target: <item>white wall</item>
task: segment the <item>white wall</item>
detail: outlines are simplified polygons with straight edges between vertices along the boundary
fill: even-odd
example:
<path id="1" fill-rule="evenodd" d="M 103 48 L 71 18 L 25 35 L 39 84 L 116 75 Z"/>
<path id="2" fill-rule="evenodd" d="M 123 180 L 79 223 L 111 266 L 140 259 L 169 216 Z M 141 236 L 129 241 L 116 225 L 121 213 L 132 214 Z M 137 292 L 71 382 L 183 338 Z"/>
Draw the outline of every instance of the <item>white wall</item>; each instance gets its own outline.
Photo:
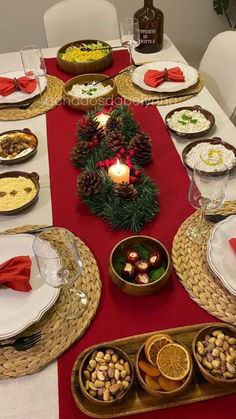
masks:
<path id="1" fill-rule="evenodd" d="M 187 60 L 191 63 L 197 65 L 206 48 L 210 39 L 216 34 L 229 28 L 224 17 L 216 15 L 212 7 L 213 0 L 154 0 L 155 5 L 161 8 L 165 16 L 165 31 L 176 45 Z M 43 25 L 43 12 L 58 1 L 56 0 L 0 0 L 0 52 L 14 51 L 19 50 L 22 46 L 30 43 L 34 43 L 38 44 L 42 47 L 46 46 L 46 40 Z M 137 9 L 143 5 L 143 0 L 109 0 L 116 6 L 120 17 L 131 16 Z"/>

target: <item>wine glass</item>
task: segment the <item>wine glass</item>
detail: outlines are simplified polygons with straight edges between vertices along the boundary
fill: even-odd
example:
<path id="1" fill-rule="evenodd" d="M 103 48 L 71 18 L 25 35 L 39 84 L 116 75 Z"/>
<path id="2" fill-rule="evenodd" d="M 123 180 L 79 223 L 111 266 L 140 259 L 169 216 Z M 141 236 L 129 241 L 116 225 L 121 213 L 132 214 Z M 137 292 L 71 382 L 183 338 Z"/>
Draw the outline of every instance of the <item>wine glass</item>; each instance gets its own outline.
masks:
<path id="1" fill-rule="evenodd" d="M 79 290 L 75 284 L 82 272 L 82 262 L 73 236 L 71 232 L 63 228 L 55 227 L 43 231 L 36 236 L 33 243 L 33 249 L 36 259 L 38 268 L 42 278 L 48 285 L 57 288 L 61 288 L 65 289 L 65 300 L 63 306 L 59 307 L 55 304 L 55 310 L 60 316 L 66 319 L 72 319 L 80 316 L 87 307 L 88 300 L 86 295 L 83 291 Z"/>
<path id="2" fill-rule="evenodd" d="M 30 78 L 35 79 L 37 80 L 37 84 L 40 96 L 41 102 L 42 104 L 42 94 L 41 81 L 40 83 L 41 77 L 45 76 L 46 72 L 46 68 L 42 53 L 42 52 L 39 46 L 35 45 L 29 45 L 24 47 L 20 50 L 20 52 L 23 66 L 25 75 Z"/>
<path id="3" fill-rule="evenodd" d="M 198 224 L 189 225 L 187 232 L 189 239 L 198 244 L 204 244 L 208 236 L 208 231 L 205 226 L 204 217 L 206 211 L 213 211 L 221 207 L 225 200 L 228 177 L 228 167 L 223 163 L 218 166 L 215 166 L 214 171 L 206 172 L 202 161 L 199 161 L 194 168 L 190 185 L 188 197 L 190 204 L 195 208 L 200 210 L 200 216 Z"/>
<path id="4" fill-rule="evenodd" d="M 132 50 L 140 44 L 140 36 L 139 23 L 138 19 L 134 18 L 122 18 L 120 22 L 121 43 L 124 47 L 128 49 L 130 58 L 130 72 L 133 72 L 134 69 L 132 63 Z"/>

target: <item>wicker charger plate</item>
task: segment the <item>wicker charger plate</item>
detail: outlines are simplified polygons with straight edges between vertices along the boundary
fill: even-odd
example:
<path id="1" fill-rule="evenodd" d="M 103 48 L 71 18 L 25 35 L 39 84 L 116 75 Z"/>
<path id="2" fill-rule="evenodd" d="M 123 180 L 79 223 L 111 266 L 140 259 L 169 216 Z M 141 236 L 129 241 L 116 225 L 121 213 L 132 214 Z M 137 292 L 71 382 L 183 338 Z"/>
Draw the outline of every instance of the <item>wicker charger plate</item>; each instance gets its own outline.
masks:
<path id="1" fill-rule="evenodd" d="M 63 320 L 55 311 L 52 307 L 42 318 L 42 319 L 17 336 L 25 336 L 40 331 L 42 332 L 42 338 L 38 344 L 24 352 L 18 352 L 12 347 L 4 348 L 0 348 L 0 379 L 4 379 L 12 377 L 18 377 L 34 373 L 38 371 L 56 359 L 76 341 L 81 337 L 95 315 L 100 300 L 101 292 L 101 283 L 97 263 L 89 249 L 79 238 L 75 237 L 76 244 L 80 253 L 83 264 L 83 271 L 81 276 L 77 281 L 75 285 L 87 294 L 88 298 L 88 307 L 80 318 L 71 320 Z M 22 233 L 25 231 L 42 227 L 42 226 L 29 225 L 14 229 L 8 230 L 1 234 L 9 234 Z M 65 293 L 62 289 L 56 304 L 62 309 L 66 303 Z M 2 341 L 2 343 L 15 341 L 16 337 Z"/>
<path id="2" fill-rule="evenodd" d="M 56 77 L 47 75 L 47 86 L 45 90 L 42 95 L 44 102 L 41 107 L 41 99 L 39 95 L 28 109 L 23 109 L 17 108 L 13 108 L 0 109 L 0 120 L 4 120 L 6 121 L 27 119 L 35 117 L 48 111 L 53 108 L 61 101 L 62 97 L 62 91 L 64 84 L 61 80 Z"/>
<path id="3" fill-rule="evenodd" d="M 190 223 L 197 223 L 199 215 L 199 211 L 197 211 L 187 219 L 180 227 L 173 241 L 172 254 L 173 265 L 182 284 L 189 294 L 193 301 L 212 315 L 223 321 L 236 325 L 236 297 L 231 294 L 221 283 L 217 277 L 213 275 L 208 266 L 206 254 L 206 245 L 197 245 L 190 241 L 186 235 L 186 231 Z M 219 212 L 222 214 L 236 213 L 236 201 L 230 201 L 225 203 Z M 210 222 L 205 221 L 207 229 L 209 227 L 209 234 L 214 224 Z"/>
<path id="4" fill-rule="evenodd" d="M 124 72 L 126 73 L 121 74 L 115 78 L 116 84 L 118 90 L 118 94 L 124 98 L 131 101 L 139 104 L 143 104 L 143 102 L 156 100 L 157 103 L 150 102 L 150 105 L 166 105 L 173 104 L 187 100 L 194 96 L 201 91 L 204 86 L 204 80 L 200 72 L 198 81 L 195 85 L 188 88 L 179 92 L 155 93 L 147 92 L 136 86 L 133 83 L 129 72 Z M 175 97 L 179 94 L 184 94 L 185 92 L 188 96 L 179 97 Z M 164 97 L 174 97 L 169 99 L 163 100 Z M 188 94 L 192 93 L 192 95 Z"/>

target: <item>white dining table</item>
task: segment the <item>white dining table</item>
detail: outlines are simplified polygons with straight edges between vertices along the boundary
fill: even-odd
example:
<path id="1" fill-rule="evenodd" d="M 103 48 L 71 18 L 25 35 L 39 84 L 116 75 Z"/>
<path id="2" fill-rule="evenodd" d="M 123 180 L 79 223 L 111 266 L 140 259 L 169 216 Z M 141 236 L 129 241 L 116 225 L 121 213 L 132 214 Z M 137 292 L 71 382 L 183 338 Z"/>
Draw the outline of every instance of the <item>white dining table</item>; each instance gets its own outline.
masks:
<path id="1" fill-rule="evenodd" d="M 43 370 L 33 375 L 0 381 L 0 419 L 58 419 L 59 415 L 58 400 L 58 387 L 57 362 L 53 362 Z M 39 142 L 37 154 L 30 160 L 10 168 L 0 165 L 0 174 L 9 170 L 21 170 L 29 172 L 37 172 L 40 177 L 40 198 L 31 210 L 14 216 L 0 216 L 0 231 L 27 224 L 52 224 L 52 215 L 50 189 L 49 168 L 47 146 L 46 115 L 41 115 L 31 119 L 16 121 L 0 121 L 0 132 L 16 129 L 30 128 L 33 133 L 37 135 Z M 196 97 L 189 99 L 182 103 L 189 106 L 200 105 L 214 114 L 216 121 L 215 131 L 211 133 L 211 137 L 217 136 L 236 147 L 236 128 L 223 111 L 205 86 Z M 149 61 L 176 61 L 185 62 L 183 57 L 168 37 L 165 34 L 163 51 L 153 54 L 141 54 L 134 51 L 133 58 L 136 64 Z M 0 74 L 23 69 L 19 52 L 0 54 Z M 236 200 L 236 170 L 233 170 L 229 179 L 226 200 Z M 172 137 L 173 142 L 180 156 L 188 141 Z M 174 104 L 157 107 L 163 119 L 169 111 L 178 106 Z M 57 52 L 58 48 L 50 48 L 42 50 L 45 58 L 55 57 Z M 119 45 L 120 40 L 108 41 L 112 46 Z"/>

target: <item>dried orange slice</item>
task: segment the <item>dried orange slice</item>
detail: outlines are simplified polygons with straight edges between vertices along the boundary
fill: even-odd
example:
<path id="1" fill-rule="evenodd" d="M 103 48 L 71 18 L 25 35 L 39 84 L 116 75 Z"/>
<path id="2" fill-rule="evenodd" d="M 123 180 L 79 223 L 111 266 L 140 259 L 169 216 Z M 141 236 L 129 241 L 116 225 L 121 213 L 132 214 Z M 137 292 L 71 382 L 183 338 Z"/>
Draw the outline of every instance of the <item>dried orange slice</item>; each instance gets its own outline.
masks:
<path id="1" fill-rule="evenodd" d="M 190 356 L 187 350 L 182 345 L 175 343 L 170 343 L 162 348 L 157 355 L 157 365 L 162 375 L 167 378 L 171 380 L 181 380 L 185 378 L 188 374 L 190 370 Z"/>
<path id="2" fill-rule="evenodd" d="M 154 377 L 150 376 L 147 374 L 145 376 L 145 380 L 147 385 L 154 389 L 160 390 L 161 388 L 160 384 L 159 383 L 158 377 Z"/>
<path id="3" fill-rule="evenodd" d="M 157 335 L 152 335 L 147 341 L 145 345 L 145 354 L 147 359 L 151 364 L 156 366 L 156 361 L 157 355 L 161 348 L 162 348 L 166 345 L 173 342 L 173 340 L 169 335 L 163 334 L 155 334 Z"/>
<path id="4" fill-rule="evenodd" d="M 160 375 L 160 372 L 158 368 L 157 367 L 150 364 L 144 361 L 140 360 L 138 363 L 140 369 L 144 372 L 150 376 L 155 377 Z"/>
<path id="5" fill-rule="evenodd" d="M 175 390 L 181 386 L 182 382 L 183 381 L 178 381 L 170 380 L 166 378 L 161 375 L 158 378 L 159 384 L 161 388 L 162 389 L 166 391 L 171 391 Z"/>

